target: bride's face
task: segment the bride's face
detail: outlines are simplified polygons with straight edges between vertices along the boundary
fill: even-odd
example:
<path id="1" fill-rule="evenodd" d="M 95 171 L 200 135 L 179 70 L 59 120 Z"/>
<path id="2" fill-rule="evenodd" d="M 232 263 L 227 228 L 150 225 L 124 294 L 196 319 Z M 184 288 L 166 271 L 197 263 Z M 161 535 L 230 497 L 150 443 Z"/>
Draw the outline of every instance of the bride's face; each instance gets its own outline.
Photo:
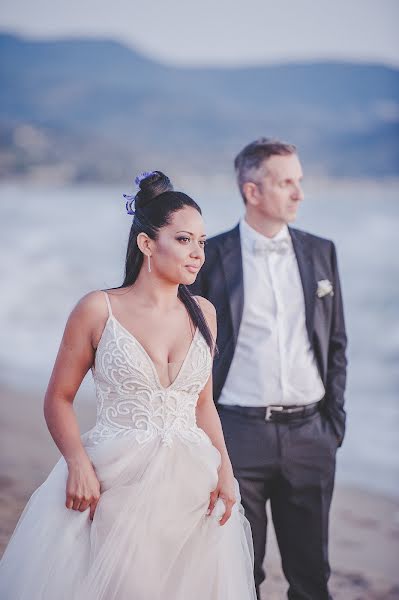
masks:
<path id="1" fill-rule="evenodd" d="M 202 217 L 196 209 L 187 206 L 173 213 L 169 224 L 159 229 L 157 240 L 152 241 L 151 269 L 155 274 L 176 284 L 191 285 L 195 280 L 198 272 L 204 263 L 205 257 L 204 249 L 205 243 L 204 223 Z"/>

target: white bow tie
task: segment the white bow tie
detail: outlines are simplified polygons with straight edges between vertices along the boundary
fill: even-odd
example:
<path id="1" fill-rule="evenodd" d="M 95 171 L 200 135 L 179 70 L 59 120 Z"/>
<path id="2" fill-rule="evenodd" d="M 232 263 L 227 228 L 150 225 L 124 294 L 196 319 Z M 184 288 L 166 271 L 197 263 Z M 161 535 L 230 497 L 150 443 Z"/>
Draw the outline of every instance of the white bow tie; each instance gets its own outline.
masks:
<path id="1" fill-rule="evenodd" d="M 272 253 L 284 254 L 288 251 L 289 247 L 289 243 L 287 239 L 282 239 L 280 240 L 270 240 L 264 243 L 260 240 L 255 240 L 253 244 L 253 253 L 256 255 L 266 255 Z"/>

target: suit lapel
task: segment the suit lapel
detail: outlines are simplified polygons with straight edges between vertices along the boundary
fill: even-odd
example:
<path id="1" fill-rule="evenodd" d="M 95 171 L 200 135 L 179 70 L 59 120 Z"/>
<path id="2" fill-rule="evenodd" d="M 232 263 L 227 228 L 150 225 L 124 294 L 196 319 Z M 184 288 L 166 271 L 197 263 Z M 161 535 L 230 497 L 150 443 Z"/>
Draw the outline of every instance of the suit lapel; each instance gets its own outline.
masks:
<path id="1" fill-rule="evenodd" d="M 219 247 L 219 250 L 224 272 L 230 306 L 233 328 L 235 344 L 237 343 L 239 329 L 242 317 L 244 301 L 243 276 L 241 245 L 239 227 L 238 225 L 231 231 L 231 234 L 225 241 L 222 247 Z"/>
<path id="2" fill-rule="evenodd" d="M 311 246 L 307 239 L 306 233 L 293 229 L 289 228 L 290 233 L 297 261 L 303 290 L 305 305 L 306 325 L 309 338 L 312 345 L 314 318 L 313 320 L 314 313 L 316 290 L 316 285 L 313 261 L 311 253 Z"/>
<path id="3" fill-rule="evenodd" d="M 235 343 L 236 345 L 243 311 L 244 301 L 243 271 L 240 232 L 238 224 L 219 249 L 220 256 L 223 267 L 229 300 Z M 317 285 L 315 279 L 314 268 L 310 244 L 307 239 L 306 233 L 289 228 L 294 250 L 298 265 L 303 290 L 305 306 L 306 326 L 309 339 L 312 345 L 314 323 L 314 310 Z"/>

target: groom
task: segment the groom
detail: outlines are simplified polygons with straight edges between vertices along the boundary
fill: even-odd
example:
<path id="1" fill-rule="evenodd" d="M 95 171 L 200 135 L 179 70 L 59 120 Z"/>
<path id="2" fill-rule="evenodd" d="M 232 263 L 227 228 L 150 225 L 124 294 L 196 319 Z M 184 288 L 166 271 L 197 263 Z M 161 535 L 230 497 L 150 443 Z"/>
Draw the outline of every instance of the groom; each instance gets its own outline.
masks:
<path id="1" fill-rule="evenodd" d="M 266 504 L 269 500 L 285 576 L 289 584 L 288 596 L 290 600 L 329 600 L 328 521 L 334 482 L 336 449 L 342 444 L 345 426 L 344 395 L 346 375 L 346 335 L 335 245 L 330 241 L 287 226 L 295 219 L 303 194 L 301 186 L 302 170 L 296 149 L 293 145 L 262 137 L 245 147 L 235 159 L 237 181 L 245 206 L 244 215 L 236 227 L 209 240 L 206 249 L 206 260 L 192 291 L 206 297 L 216 306 L 218 317 L 218 356 L 214 363 L 214 392 L 232 464 L 240 486 L 243 506 L 252 528 L 255 556 L 255 580 L 259 599 L 259 586 L 266 576 L 262 566 L 265 554 L 267 521 Z"/>

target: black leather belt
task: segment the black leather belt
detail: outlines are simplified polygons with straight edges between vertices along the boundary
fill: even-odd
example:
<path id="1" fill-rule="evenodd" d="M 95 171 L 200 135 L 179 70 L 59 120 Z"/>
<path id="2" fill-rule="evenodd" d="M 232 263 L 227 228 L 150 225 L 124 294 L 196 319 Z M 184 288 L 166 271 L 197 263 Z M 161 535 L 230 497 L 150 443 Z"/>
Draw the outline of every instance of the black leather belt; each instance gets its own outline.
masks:
<path id="1" fill-rule="evenodd" d="M 266 407 L 248 407 L 236 405 L 229 405 L 219 404 L 218 409 L 229 411 L 252 418 L 256 418 L 268 421 L 277 421 L 284 422 L 295 419 L 311 416 L 320 410 L 320 402 L 316 402 L 310 404 L 299 406 L 298 405 L 292 406 L 270 405 Z"/>

